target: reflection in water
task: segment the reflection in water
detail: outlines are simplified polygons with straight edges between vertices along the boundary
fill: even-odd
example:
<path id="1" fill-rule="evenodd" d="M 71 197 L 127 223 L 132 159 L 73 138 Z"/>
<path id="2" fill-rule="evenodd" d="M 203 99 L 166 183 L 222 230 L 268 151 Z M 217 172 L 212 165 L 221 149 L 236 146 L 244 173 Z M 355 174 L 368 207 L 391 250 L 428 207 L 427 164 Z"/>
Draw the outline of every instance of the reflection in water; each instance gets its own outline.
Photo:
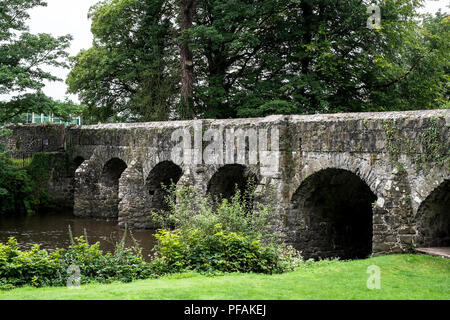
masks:
<path id="1" fill-rule="evenodd" d="M 6 242 L 9 237 L 14 237 L 18 240 L 19 244 L 22 249 L 29 249 L 34 243 L 40 243 L 42 248 L 51 251 L 57 248 L 65 248 L 69 246 L 70 242 L 68 229 L 70 225 L 74 237 L 78 237 L 84 234 L 85 229 L 90 244 L 99 242 L 102 250 L 109 252 L 114 251 L 115 246 L 122 238 L 124 231 L 117 226 L 117 221 L 109 221 L 74 217 L 70 212 L 60 212 L 56 213 L 51 213 L 32 215 L 18 215 L 0 216 L 0 242 Z M 149 260 L 149 256 L 153 247 L 156 243 L 155 235 L 155 230 L 136 230 L 131 233 L 142 248 L 145 260 Z M 129 233 L 126 240 L 126 246 L 131 246 L 133 243 Z"/>

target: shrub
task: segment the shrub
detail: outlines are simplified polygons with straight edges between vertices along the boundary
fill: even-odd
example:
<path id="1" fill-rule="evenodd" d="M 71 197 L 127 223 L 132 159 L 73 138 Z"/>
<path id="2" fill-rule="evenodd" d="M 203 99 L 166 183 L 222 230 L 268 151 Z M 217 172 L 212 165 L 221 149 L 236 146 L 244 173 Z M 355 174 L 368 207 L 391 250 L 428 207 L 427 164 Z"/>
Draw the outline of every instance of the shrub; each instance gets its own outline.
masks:
<path id="1" fill-rule="evenodd" d="M 32 246 L 29 251 L 20 251 L 16 238 L 10 238 L 6 244 L 0 243 L 0 287 L 8 288 L 17 286 L 28 285 L 37 287 L 44 286 L 49 286 L 55 284 L 55 278 L 60 266 L 60 250 L 50 253 L 40 248 L 38 244 Z"/>
<path id="2" fill-rule="evenodd" d="M 104 253 L 99 247 L 99 242 L 89 245 L 82 235 L 73 242 L 67 249 L 62 251 L 61 256 L 61 263 L 59 281 L 60 286 L 66 284 L 68 266 L 75 265 L 80 268 L 81 282 L 82 284 L 94 282 L 106 283 L 116 281 L 129 282 L 133 280 L 148 278 L 151 274 L 148 263 L 144 261 L 141 253 L 139 247 L 127 248 L 124 247 L 124 239 L 117 245 L 114 253 Z"/>
<path id="3" fill-rule="evenodd" d="M 19 213 L 34 213 L 38 208 L 47 204 L 50 199 L 47 189 L 47 185 L 53 165 L 53 161 L 52 154 L 48 153 L 38 153 L 34 155 L 31 161 L 28 165 L 22 168 L 17 165 L 17 160 L 7 158 L 5 155 L 0 153 L 0 214 Z"/>
<path id="4" fill-rule="evenodd" d="M 247 236 L 226 230 L 220 225 L 216 225 L 213 234 L 205 235 L 196 228 L 184 234 L 178 229 L 172 231 L 162 230 L 156 235 L 158 242 L 155 248 L 156 252 L 156 256 L 151 262 L 153 271 L 159 274 L 170 273 L 184 272 L 189 270 L 204 273 L 217 271 L 222 272 L 242 272 L 275 273 L 284 271 L 284 266 L 281 262 L 279 253 L 276 247 L 270 246 L 263 246 L 258 240 L 254 240 Z"/>
<path id="5" fill-rule="evenodd" d="M 195 186 L 187 186 L 175 188 L 173 185 L 168 189 L 168 195 L 166 198 L 169 208 L 169 212 L 159 212 L 153 213 L 154 218 L 166 229 L 180 229 L 181 232 L 197 229 L 207 236 L 215 233 L 216 225 L 221 225 L 224 231 L 234 232 L 240 234 L 242 234 L 260 242 L 265 245 L 278 244 L 282 243 L 285 236 L 280 221 L 274 199 L 273 190 L 271 186 L 267 187 L 262 198 L 265 199 L 264 203 L 260 202 L 253 203 L 252 199 L 256 197 L 255 192 L 255 188 L 251 183 L 243 194 L 238 188 L 230 199 L 214 199 L 209 195 L 202 197 Z"/>
<path id="6" fill-rule="evenodd" d="M 0 243 L 0 289 L 4 290 L 26 285 L 37 287 L 46 286 L 66 286 L 68 277 L 72 274 L 67 274 L 69 266 L 74 265 L 80 268 L 81 284 L 94 282 L 105 283 L 116 281 L 128 282 L 137 279 L 145 279 L 152 275 L 150 264 L 144 261 L 138 247 L 125 248 L 123 240 L 118 244 L 115 253 L 104 253 L 99 248 L 99 243 L 89 245 L 83 236 L 75 239 L 67 249 L 58 249 L 51 253 L 44 250 L 37 244 L 27 251 L 20 250 L 16 239 L 10 238 L 6 244 Z"/>
<path id="7" fill-rule="evenodd" d="M 215 201 L 209 196 L 199 197 L 195 187 L 187 187 L 175 188 L 171 186 L 167 199 L 170 209 L 169 213 L 153 213 L 154 217 L 164 226 L 156 236 L 158 243 L 154 248 L 155 256 L 152 262 L 152 267 L 155 273 L 159 274 L 189 271 L 206 272 L 242 272 L 277 273 L 293 270 L 301 261 L 301 256 L 296 250 L 283 244 L 284 235 L 273 200 L 273 195 L 270 187 L 267 191 L 265 203 L 258 203 L 254 205 L 247 199 L 254 199 L 254 194 L 242 194 L 238 189 L 232 198 Z M 250 192 L 254 192 L 253 188 L 249 188 Z"/>
<path id="8" fill-rule="evenodd" d="M 43 152 L 39 153 L 35 153 L 32 158 L 27 167 L 25 167 L 26 171 L 32 182 L 33 196 L 36 202 L 35 209 L 47 206 L 49 201 L 51 198 L 47 191 L 47 186 L 53 169 L 57 164 L 55 161 L 55 153 L 50 153 Z"/>

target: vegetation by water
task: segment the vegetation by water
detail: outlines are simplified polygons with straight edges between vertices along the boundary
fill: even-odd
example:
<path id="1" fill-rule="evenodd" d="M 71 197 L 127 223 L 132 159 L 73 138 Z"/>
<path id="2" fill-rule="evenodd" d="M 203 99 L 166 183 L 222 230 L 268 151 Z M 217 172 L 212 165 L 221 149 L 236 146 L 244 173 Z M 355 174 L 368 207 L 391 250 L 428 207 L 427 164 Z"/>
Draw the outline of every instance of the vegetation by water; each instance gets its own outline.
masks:
<path id="1" fill-rule="evenodd" d="M 87 241 L 91 244 L 99 242 L 101 251 L 114 253 L 116 244 L 120 242 L 124 235 L 126 230 L 119 228 L 116 221 L 110 220 L 82 218 L 74 216 L 71 210 L 56 209 L 51 211 L 46 211 L 31 215 L 22 214 L 0 215 L 0 242 L 6 243 L 10 237 L 15 237 L 21 250 L 29 250 L 33 245 L 37 243 L 41 244 L 41 248 L 51 252 L 58 248 L 67 248 L 71 243 L 71 238 L 68 232 L 69 225 L 74 237 L 78 237 L 88 235 Z M 154 235 L 157 230 L 149 229 L 147 230 L 136 230 L 130 231 L 126 237 L 126 247 L 132 246 L 134 242 L 133 238 L 138 242 L 141 247 L 144 260 L 151 261 L 152 249 L 157 241 Z"/>
<path id="2" fill-rule="evenodd" d="M 0 149 L 0 214 L 34 213 L 37 209 L 46 205 L 51 198 L 47 192 L 46 187 L 53 164 L 53 159 L 51 154 L 47 153 L 36 153 L 32 158 L 25 161 L 19 160 L 14 160 L 7 157 L 8 152 L 3 149 L 3 154 Z"/>
<path id="3" fill-rule="evenodd" d="M 155 279 L 141 280 L 130 283 L 96 284 L 82 285 L 79 290 L 70 290 L 64 287 L 54 288 L 33 288 L 29 287 L 0 292 L 0 299 L 113 299 L 117 300 L 132 299 L 190 300 L 199 299 L 215 300 L 224 299 L 257 300 L 272 299 L 276 300 L 299 299 L 434 299 L 450 300 L 450 259 L 420 255 L 408 255 L 383 256 L 362 260 L 346 261 L 328 260 L 317 262 L 307 262 L 294 272 L 272 275 L 234 273 L 211 276 L 189 273 L 170 275 Z M 373 264 L 379 266 L 381 271 L 381 289 L 368 289 L 366 285 L 369 275 L 366 269 Z"/>
<path id="4" fill-rule="evenodd" d="M 104 253 L 99 247 L 99 243 L 90 244 L 86 241 L 87 235 L 72 240 L 72 244 L 66 249 L 59 249 L 49 253 L 37 244 L 27 251 L 20 250 L 17 242 L 13 237 L 5 244 L 0 244 L 0 288 L 7 289 L 25 285 L 39 286 L 58 286 L 65 285 L 68 277 L 67 271 L 72 265 L 80 270 L 81 283 L 121 281 L 125 282 L 152 277 L 158 277 L 166 274 L 193 271 L 209 274 L 220 272 L 251 272 L 272 274 L 295 270 L 302 262 L 301 255 L 294 249 L 282 244 L 283 232 L 275 232 L 276 211 L 271 200 L 266 204 L 259 203 L 255 208 L 251 208 L 247 200 L 254 189 L 242 194 L 238 189 L 232 198 L 213 202 L 210 197 L 200 197 L 194 187 L 172 188 L 168 195 L 169 211 L 165 213 L 155 214 L 165 226 L 157 235 L 154 258 L 148 263 L 143 259 L 142 250 L 136 242 L 129 248 L 125 248 L 125 234 L 114 253 Z M 174 195 L 178 200 L 174 201 Z"/>
<path id="5" fill-rule="evenodd" d="M 99 249 L 99 242 L 91 245 L 86 242 L 85 237 L 74 238 L 73 243 L 66 249 L 58 249 L 50 253 L 46 249 L 41 249 L 39 244 L 35 244 L 29 251 L 20 250 L 16 239 L 12 238 L 5 244 L 0 243 L 0 289 L 9 289 L 26 285 L 35 287 L 48 286 L 65 286 L 71 273 L 76 268 L 82 276 L 80 279 L 82 284 L 93 282 L 106 283 L 114 281 L 120 281 L 127 282 L 138 279 L 144 279 L 150 277 L 151 272 L 149 268 L 149 264 L 144 261 L 141 253 L 137 247 L 125 248 L 123 240 L 118 244 L 114 253 L 105 253 Z"/>
<path id="6" fill-rule="evenodd" d="M 225 198 L 218 200 L 208 196 L 200 197 L 196 187 L 172 187 L 167 198 L 169 206 L 169 212 L 154 213 L 154 218 L 162 223 L 165 227 L 156 236 L 158 240 L 155 259 L 152 261 L 155 272 L 160 274 L 178 272 L 189 270 L 200 272 L 242 272 L 279 273 L 293 270 L 301 261 L 300 253 L 293 248 L 283 245 L 284 232 L 279 224 L 272 191 L 269 186 L 265 193 L 265 204 L 259 202 L 252 206 L 254 197 L 255 187 L 250 183 L 245 191 L 240 191 L 237 187 L 235 194 L 229 199 Z"/>

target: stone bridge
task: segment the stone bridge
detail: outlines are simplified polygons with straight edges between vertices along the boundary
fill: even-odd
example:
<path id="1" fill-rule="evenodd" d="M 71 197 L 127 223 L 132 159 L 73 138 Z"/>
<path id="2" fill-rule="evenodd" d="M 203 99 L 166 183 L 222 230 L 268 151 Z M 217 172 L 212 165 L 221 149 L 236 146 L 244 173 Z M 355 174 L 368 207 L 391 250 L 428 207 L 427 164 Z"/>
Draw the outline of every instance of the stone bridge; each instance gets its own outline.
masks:
<path id="1" fill-rule="evenodd" d="M 307 258 L 328 257 L 357 258 L 375 254 L 407 252 L 415 247 L 450 246 L 450 159 L 449 110 L 432 110 L 428 111 L 340 114 L 301 116 L 297 115 L 247 119 L 205 120 L 79 126 L 65 129 L 61 139 L 74 171 L 73 198 L 74 214 L 78 216 L 117 219 L 119 225 L 134 228 L 158 228 L 152 219 L 150 211 L 165 208 L 163 184 L 196 185 L 199 195 L 230 196 L 236 185 L 242 190 L 250 178 L 257 182 L 257 193 L 263 198 L 265 186 L 273 185 L 280 219 L 288 234 L 287 242 L 300 249 Z"/>

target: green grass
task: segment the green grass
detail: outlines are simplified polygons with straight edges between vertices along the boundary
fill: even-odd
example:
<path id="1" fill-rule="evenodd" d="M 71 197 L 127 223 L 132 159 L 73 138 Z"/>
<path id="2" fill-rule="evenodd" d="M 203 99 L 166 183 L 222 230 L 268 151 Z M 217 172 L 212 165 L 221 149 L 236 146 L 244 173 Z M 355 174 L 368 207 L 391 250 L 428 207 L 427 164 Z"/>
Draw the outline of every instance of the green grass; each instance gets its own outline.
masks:
<path id="1" fill-rule="evenodd" d="M 173 275 L 157 279 L 142 280 L 129 283 L 115 283 L 107 285 L 94 284 L 83 286 L 79 289 L 69 289 L 65 287 L 41 288 L 37 289 L 29 287 L 0 292 L 0 299 L 129 299 L 176 300 L 180 299 L 197 300 L 240 300 L 293 299 L 297 300 L 306 299 L 450 299 L 450 259 L 420 255 L 389 255 L 362 260 L 346 261 L 323 261 L 309 264 L 294 272 L 277 275 L 231 274 L 209 277 L 193 273 Z M 370 290 L 365 286 L 369 276 L 366 272 L 369 265 L 378 265 L 381 269 L 381 289 Z"/>

